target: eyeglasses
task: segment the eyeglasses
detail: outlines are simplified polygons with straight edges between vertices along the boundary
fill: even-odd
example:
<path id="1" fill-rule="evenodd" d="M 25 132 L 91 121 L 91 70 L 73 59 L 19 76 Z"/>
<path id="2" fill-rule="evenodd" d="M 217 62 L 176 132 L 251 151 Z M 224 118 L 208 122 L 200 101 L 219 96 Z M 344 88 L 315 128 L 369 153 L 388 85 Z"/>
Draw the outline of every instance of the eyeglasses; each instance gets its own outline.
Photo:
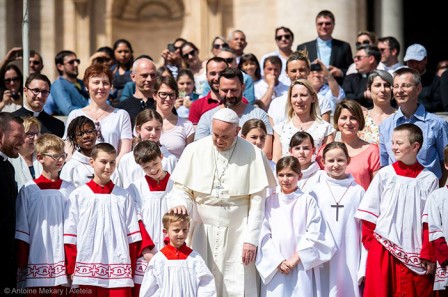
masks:
<path id="1" fill-rule="evenodd" d="M 159 92 L 156 94 L 162 99 L 167 99 L 169 97 L 171 99 L 175 99 L 177 96 L 177 94 L 175 93 Z"/>
<path id="2" fill-rule="evenodd" d="M 225 61 L 229 64 L 233 63 L 234 59 L 235 58 L 224 58 Z"/>
<path id="3" fill-rule="evenodd" d="M 214 49 L 227 48 L 230 46 L 226 43 L 222 43 L 224 44 L 214 44 L 213 47 Z"/>
<path id="4" fill-rule="evenodd" d="M 64 63 L 67 64 L 74 65 L 75 62 L 79 65 L 81 61 L 79 60 L 81 59 L 72 59 L 74 60 L 70 60 Z"/>
<path id="5" fill-rule="evenodd" d="M 356 47 L 358 47 L 362 45 L 369 45 L 372 43 L 368 40 L 363 40 L 365 41 L 359 42 L 354 43 L 356 44 Z"/>
<path id="6" fill-rule="evenodd" d="M 10 78 L 4 79 L 4 81 L 6 84 L 10 84 L 10 83 L 19 81 L 19 77 L 12 77 L 14 78 Z"/>
<path id="7" fill-rule="evenodd" d="M 332 22 L 318 22 L 317 25 L 319 26 L 323 26 L 324 25 L 328 26 L 332 25 Z"/>
<path id="8" fill-rule="evenodd" d="M 28 87 L 28 90 L 32 92 L 33 95 L 38 96 L 40 92 L 40 94 L 44 97 L 47 97 L 50 93 L 49 91 L 45 90 L 41 90 L 37 88 L 33 89 L 29 89 Z"/>
<path id="9" fill-rule="evenodd" d="M 288 40 L 292 37 L 291 36 L 290 34 L 286 34 L 282 35 L 279 35 L 274 38 L 278 41 L 281 41 L 283 37 L 284 38 L 287 40 Z"/>
<path id="10" fill-rule="evenodd" d="M 36 60 L 32 60 L 34 61 L 29 61 L 29 64 L 32 64 L 36 66 L 41 64 L 41 62 Z"/>
<path id="11" fill-rule="evenodd" d="M 103 143 L 105 141 L 103 135 L 102 137 L 101 128 L 100 122 L 96 122 L 94 123 L 95 125 L 95 129 L 97 133 L 97 142 Z"/>
<path id="12" fill-rule="evenodd" d="M 379 48 L 379 51 L 382 52 L 383 52 L 390 49 L 391 48 Z"/>
<path id="13" fill-rule="evenodd" d="M 181 56 L 185 59 L 188 59 L 190 55 L 191 56 L 194 57 L 196 52 L 196 50 L 194 50 L 190 51 L 190 52 L 183 55 Z"/>
<path id="14" fill-rule="evenodd" d="M 42 155 L 47 156 L 51 158 L 55 161 L 62 159 L 66 159 L 67 157 L 67 153 L 58 154 L 54 154 L 42 153 Z"/>
<path id="15" fill-rule="evenodd" d="M 39 136 L 40 133 L 38 132 L 33 132 L 29 131 L 31 132 L 26 132 L 25 135 L 26 138 L 32 139 L 37 136 Z"/>
<path id="16" fill-rule="evenodd" d="M 97 131 L 94 129 L 89 129 L 91 130 L 80 131 L 75 134 L 76 136 L 76 137 L 80 138 L 84 136 L 82 135 L 91 135 L 96 134 Z"/>
<path id="17" fill-rule="evenodd" d="M 352 58 L 355 60 L 360 60 L 369 56 L 365 56 L 357 55 Z"/>
<path id="18" fill-rule="evenodd" d="M 415 84 L 404 84 L 400 85 L 393 85 L 392 88 L 395 89 L 409 89 L 417 85 Z"/>

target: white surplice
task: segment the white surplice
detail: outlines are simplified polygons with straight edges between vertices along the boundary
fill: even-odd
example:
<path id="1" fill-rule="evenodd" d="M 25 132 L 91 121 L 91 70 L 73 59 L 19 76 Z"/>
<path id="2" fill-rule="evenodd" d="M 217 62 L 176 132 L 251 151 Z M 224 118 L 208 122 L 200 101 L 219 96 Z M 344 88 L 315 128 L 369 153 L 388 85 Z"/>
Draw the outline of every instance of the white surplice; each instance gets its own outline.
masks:
<path id="1" fill-rule="evenodd" d="M 321 182 L 317 184 L 311 189 L 310 194 L 315 197 L 322 214 L 329 226 L 337 247 L 337 251 L 329 262 L 325 263 L 321 271 L 322 288 L 323 296 L 342 297 L 361 296 L 358 284 L 358 280 L 365 275 L 365 271 L 366 251 L 363 246 L 361 240 L 361 221 L 355 218 L 354 216 L 365 193 L 363 188 L 355 182 L 352 174 L 346 178 L 341 180 L 333 179 L 325 173 L 321 175 Z M 332 206 L 336 205 L 335 199 L 342 206 L 338 209 Z M 336 220 L 336 213 L 338 210 L 338 220 Z"/>
<path id="2" fill-rule="evenodd" d="M 198 253 L 193 250 L 186 259 L 171 259 L 165 255 L 165 249 L 161 249 L 150 261 L 146 270 L 140 291 L 140 297 L 216 297 L 216 290 L 213 276 L 204 261 Z"/>
<path id="3" fill-rule="evenodd" d="M 448 186 L 445 186 L 436 190 L 431 193 L 427 200 L 425 208 L 425 212 L 428 216 L 429 238 L 430 241 L 434 241 L 442 237 L 446 240 L 448 239 Z M 445 290 L 448 285 L 448 271 L 447 267 L 441 267 L 438 261 L 435 275 L 434 286 L 434 290 Z"/>
<path id="4" fill-rule="evenodd" d="M 136 163 L 134 158 L 133 151 L 130 151 L 121 158 L 116 170 L 111 178 L 114 183 L 115 184 L 123 188 L 128 188 L 131 183 L 145 176 L 144 172 L 140 165 Z M 160 148 L 162 155 L 163 153 L 162 164 L 162 168 L 171 174 L 173 171 L 177 163 L 177 158 L 167 150 L 165 146 L 161 145 Z"/>
<path id="5" fill-rule="evenodd" d="M 24 287 L 51 287 L 68 284 L 65 261 L 64 244 L 64 214 L 65 208 L 69 195 L 76 188 L 73 184 L 66 181 L 62 182 L 60 189 L 49 189 L 41 190 L 37 184 L 33 181 L 28 181 L 21 189 L 17 198 L 16 219 L 16 229 L 15 238 L 29 244 L 29 250 L 27 270 L 21 276 L 20 282 L 24 282 Z"/>
<path id="6" fill-rule="evenodd" d="M 28 166 L 24 158 L 19 154 L 20 155 L 16 158 L 9 158 L 9 161 L 13 166 L 15 170 L 15 179 L 17 183 L 17 189 L 20 190 L 22 186 L 28 182 L 33 180 L 33 178 L 30 171 Z M 33 162 L 34 174 L 35 178 L 37 178 L 41 175 L 42 171 L 42 166 L 36 157 L 36 155 L 34 152 L 33 157 Z"/>
<path id="7" fill-rule="evenodd" d="M 302 178 L 300 179 L 298 183 L 298 187 L 305 193 L 309 192 L 314 186 L 316 184 L 320 182 L 321 180 L 321 175 L 326 173 L 322 170 L 321 170 L 317 162 L 312 162 L 308 168 L 307 169 L 303 169 L 301 170 L 302 174 Z"/>
<path id="8" fill-rule="evenodd" d="M 320 286 L 319 265 L 330 260 L 335 251 L 335 244 L 330 231 L 318 208 L 317 204 L 314 198 L 298 189 L 290 194 L 277 193 L 266 199 L 265 217 L 262 226 L 256 262 L 256 266 L 263 282 L 261 289 L 261 296 L 322 296 Z M 297 252 L 300 258 L 299 264 L 288 274 L 281 273 L 278 268 L 282 261 L 292 256 Z"/>
<path id="9" fill-rule="evenodd" d="M 168 208 L 181 205 L 185 206 L 191 215 L 192 219 L 188 241 L 189 245 L 202 256 L 215 278 L 218 296 L 247 297 L 258 296 L 257 275 L 254 263 L 243 265 L 242 260 L 243 243 L 250 243 L 257 247 L 264 211 L 266 188 L 275 186 L 276 182 L 266 157 L 262 151 L 240 137 L 228 151 L 218 151 L 213 144 L 212 135 L 191 143 L 186 147 L 171 177 L 175 183 L 168 197 Z"/>
<path id="10" fill-rule="evenodd" d="M 88 156 L 84 155 L 78 151 L 75 151 L 72 156 L 72 157 L 68 162 L 64 164 L 60 174 L 61 179 L 69 181 L 73 183 L 77 188 L 85 184 L 93 178 L 93 167 L 91 166 L 89 161 L 90 159 Z"/>
<path id="11" fill-rule="evenodd" d="M 129 244 L 142 240 L 133 200 L 128 191 L 115 185 L 111 194 L 96 194 L 85 184 L 72 192 L 65 211 L 64 234 L 64 243 L 76 245 L 77 249 L 76 265 L 73 280 L 73 285 L 88 285 L 106 288 L 133 287 L 133 283 Z"/>
<path id="12" fill-rule="evenodd" d="M 381 168 L 373 179 L 369 187 L 355 216 L 360 219 L 376 224 L 374 235 L 377 240 L 395 257 L 408 267 L 412 271 L 420 275 L 424 275 L 426 271 L 422 266 L 419 256 L 422 246 L 422 239 L 423 221 L 422 217 L 425 206 L 426 200 L 430 193 L 438 188 L 438 179 L 433 173 L 425 168 L 420 172 L 416 178 L 397 175 L 392 165 Z"/>
<path id="13" fill-rule="evenodd" d="M 164 241 L 165 235 L 163 231 L 162 219 L 164 214 L 168 212 L 166 198 L 166 194 L 172 189 L 173 181 L 169 180 L 165 191 L 151 191 L 145 177 L 143 177 L 131 184 L 128 189 L 127 189 L 133 198 L 135 204 L 138 220 L 142 220 L 148 233 L 153 241 L 155 246 L 152 252 L 156 252 L 165 246 Z M 134 278 L 135 283 L 141 284 L 148 262 L 141 256 L 137 261 Z"/>

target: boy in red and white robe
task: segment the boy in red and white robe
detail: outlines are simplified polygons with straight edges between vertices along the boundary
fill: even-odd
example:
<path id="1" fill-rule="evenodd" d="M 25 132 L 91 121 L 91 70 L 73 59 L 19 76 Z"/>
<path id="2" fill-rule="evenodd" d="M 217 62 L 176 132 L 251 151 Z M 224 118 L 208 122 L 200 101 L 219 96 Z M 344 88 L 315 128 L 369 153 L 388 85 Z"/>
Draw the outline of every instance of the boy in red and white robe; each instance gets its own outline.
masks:
<path id="1" fill-rule="evenodd" d="M 142 237 L 132 198 L 127 191 L 114 185 L 110 178 L 116 166 L 116 151 L 109 143 L 101 143 L 94 146 L 90 163 L 94 170 L 94 177 L 91 181 L 72 192 L 66 208 L 66 217 L 64 229 L 64 239 L 67 258 L 67 269 L 73 280 L 73 285 L 79 285 L 81 289 L 89 289 L 82 292 L 86 296 L 102 296 L 125 297 L 132 296 L 133 278 L 136 257 L 144 247 L 153 248 L 152 242 L 145 242 L 141 243 Z"/>
<path id="2" fill-rule="evenodd" d="M 384 167 L 376 174 L 363 199 L 355 216 L 362 220 L 362 241 L 368 252 L 364 293 L 364 297 L 401 296 L 408 296 L 423 297 L 432 295 L 435 263 L 433 247 L 429 240 L 427 218 L 424 214 L 426 200 L 430 193 L 437 188 L 439 182 L 436 176 L 417 162 L 416 156 L 423 142 L 422 130 L 413 124 L 404 124 L 395 128 L 392 137 L 392 148 L 397 161 L 391 165 Z"/>
<path id="3" fill-rule="evenodd" d="M 42 164 L 42 175 L 35 180 L 27 182 L 21 189 L 17 198 L 16 217 L 16 233 L 19 274 L 18 283 L 20 287 L 37 287 L 51 289 L 65 295 L 69 290 L 60 290 L 62 286 L 68 286 L 68 281 L 65 262 L 63 233 L 64 211 L 69 195 L 76 188 L 72 183 L 61 180 L 58 175 L 64 163 L 66 157 L 63 140 L 54 135 L 47 134 L 40 137 L 36 143 L 37 160 Z M 37 296 L 46 296 L 41 290 Z"/>

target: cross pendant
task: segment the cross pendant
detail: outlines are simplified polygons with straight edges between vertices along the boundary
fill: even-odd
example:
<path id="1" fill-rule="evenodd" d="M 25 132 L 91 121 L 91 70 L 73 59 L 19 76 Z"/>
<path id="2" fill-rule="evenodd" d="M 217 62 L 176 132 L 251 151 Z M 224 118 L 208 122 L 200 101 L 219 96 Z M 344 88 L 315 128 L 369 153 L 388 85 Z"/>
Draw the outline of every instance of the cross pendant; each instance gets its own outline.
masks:
<path id="1" fill-rule="evenodd" d="M 344 206 L 339 204 L 339 203 L 334 204 L 336 205 L 331 205 L 332 208 L 336 208 L 336 221 L 338 221 L 338 218 L 339 208 L 343 208 Z"/>

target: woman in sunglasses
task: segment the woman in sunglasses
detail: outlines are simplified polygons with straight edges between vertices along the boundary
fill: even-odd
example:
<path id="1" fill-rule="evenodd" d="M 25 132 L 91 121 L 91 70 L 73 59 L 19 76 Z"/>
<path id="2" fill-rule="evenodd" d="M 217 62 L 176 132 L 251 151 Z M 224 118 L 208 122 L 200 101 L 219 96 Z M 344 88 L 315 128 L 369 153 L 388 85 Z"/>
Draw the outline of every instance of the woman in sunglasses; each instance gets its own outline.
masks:
<path id="1" fill-rule="evenodd" d="M 191 42 L 186 42 L 181 46 L 180 51 L 182 59 L 183 69 L 189 69 L 193 74 L 195 78 L 196 92 L 198 94 L 202 94 L 203 85 L 198 82 L 204 80 L 199 78 L 205 75 L 205 71 L 206 67 L 205 68 L 206 61 L 202 61 L 199 57 L 199 49 Z"/>
<path id="2" fill-rule="evenodd" d="M 22 74 L 20 70 L 17 66 L 13 64 L 8 64 L 4 69 L 4 71 L 0 72 L 0 99 L 1 97 L 0 106 L 0 111 L 7 112 L 14 112 L 22 107 L 23 100 L 23 96 L 22 92 L 23 78 Z"/>
<path id="3" fill-rule="evenodd" d="M 213 57 L 218 55 L 223 47 L 229 47 L 229 44 L 225 41 L 224 37 L 220 36 L 216 36 L 213 40 L 211 45 L 211 49 L 212 55 Z"/>

